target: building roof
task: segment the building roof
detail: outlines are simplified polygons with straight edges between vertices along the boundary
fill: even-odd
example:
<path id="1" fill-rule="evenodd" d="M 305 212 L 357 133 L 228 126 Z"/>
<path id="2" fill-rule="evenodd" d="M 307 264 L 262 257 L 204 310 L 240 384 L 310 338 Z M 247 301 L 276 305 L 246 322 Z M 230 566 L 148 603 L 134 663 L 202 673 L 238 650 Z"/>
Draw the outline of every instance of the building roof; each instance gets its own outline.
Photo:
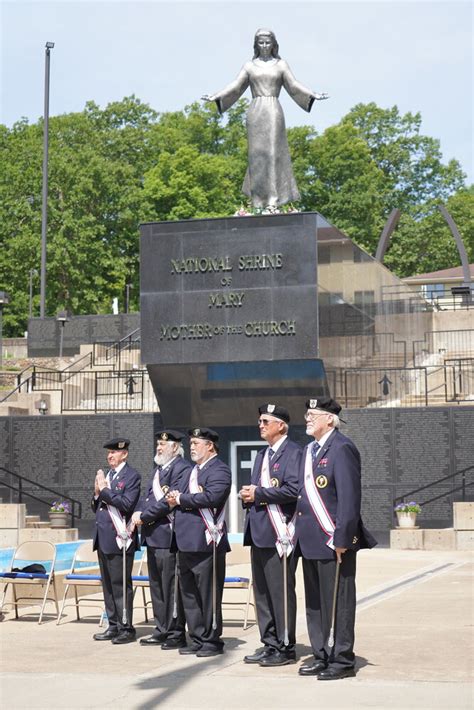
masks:
<path id="1" fill-rule="evenodd" d="M 438 282 L 463 281 L 464 277 L 462 265 L 423 274 L 416 275 L 404 278 L 403 281 L 408 284 Z M 469 267 L 471 277 L 474 281 L 474 264 L 470 264 Z"/>

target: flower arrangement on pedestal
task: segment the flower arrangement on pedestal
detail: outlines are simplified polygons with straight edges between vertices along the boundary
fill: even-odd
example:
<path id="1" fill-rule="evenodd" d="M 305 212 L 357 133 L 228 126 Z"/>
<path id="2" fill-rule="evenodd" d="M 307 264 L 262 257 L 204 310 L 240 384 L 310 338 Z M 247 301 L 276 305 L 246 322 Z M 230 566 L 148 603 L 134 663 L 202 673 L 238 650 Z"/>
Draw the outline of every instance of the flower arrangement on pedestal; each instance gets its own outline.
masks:
<path id="1" fill-rule="evenodd" d="M 416 520 L 417 514 L 421 512 L 421 506 L 414 501 L 409 502 L 403 502 L 398 504 L 394 509 L 396 513 L 398 521 L 398 527 L 403 528 L 411 528 L 416 527 Z"/>
<path id="2" fill-rule="evenodd" d="M 69 527 L 68 521 L 68 517 L 70 513 L 70 504 L 66 501 L 54 501 L 49 510 L 49 516 L 52 529 L 53 528 L 65 528 Z"/>

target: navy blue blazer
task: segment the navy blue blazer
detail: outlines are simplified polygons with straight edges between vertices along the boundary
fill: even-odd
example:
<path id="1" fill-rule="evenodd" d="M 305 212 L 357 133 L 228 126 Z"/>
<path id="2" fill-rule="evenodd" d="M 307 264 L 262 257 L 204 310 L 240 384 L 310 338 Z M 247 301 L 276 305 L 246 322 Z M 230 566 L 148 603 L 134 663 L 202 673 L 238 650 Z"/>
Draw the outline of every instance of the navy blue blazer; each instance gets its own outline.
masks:
<path id="1" fill-rule="evenodd" d="M 100 493 L 97 499 L 92 498 L 91 505 L 96 517 L 96 522 L 93 540 L 93 550 L 99 549 L 106 554 L 123 554 L 117 545 L 116 538 L 117 534 L 107 508 L 106 503 L 113 505 L 124 515 L 128 523 L 136 506 L 140 493 L 141 475 L 126 462 L 120 472 L 111 483 L 111 488 L 104 488 Z M 132 545 L 128 549 L 129 554 L 140 546 L 138 539 L 138 533 L 135 528 Z"/>
<path id="2" fill-rule="evenodd" d="M 156 467 L 149 483 L 147 494 L 140 502 L 136 509 L 141 510 L 141 518 L 143 522 L 141 529 L 141 542 L 145 545 L 158 548 L 169 549 L 171 544 L 171 529 L 170 522 L 167 516 L 173 513 L 164 497 L 160 501 L 156 501 L 153 491 L 153 480 L 156 471 Z M 190 473 L 192 466 L 188 461 L 179 456 L 174 459 L 169 467 L 165 468 L 160 474 L 160 481 L 162 488 L 166 487 L 170 490 L 179 490 L 179 481 L 183 475 Z"/>
<path id="3" fill-rule="evenodd" d="M 279 448 L 270 465 L 270 478 L 278 480 L 278 486 L 265 488 L 260 485 L 260 477 L 264 456 L 268 447 L 259 451 L 255 460 L 251 476 L 251 483 L 257 486 L 255 493 L 255 502 L 245 505 L 247 512 L 244 533 L 244 545 L 254 545 L 261 548 L 274 548 L 276 541 L 276 534 L 267 511 L 267 504 L 276 504 L 280 505 L 288 523 L 294 515 L 298 489 L 298 475 L 302 451 L 299 445 L 287 438 Z"/>
<path id="4" fill-rule="evenodd" d="M 206 526 L 199 511 L 200 508 L 210 508 L 215 512 L 215 521 L 225 505 L 231 491 L 231 471 L 228 465 L 216 456 L 203 465 L 198 474 L 198 483 L 203 491 L 193 494 L 189 493 L 189 482 L 192 468 L 181 477 L 179 488 L 180 494 L 180 506 L 176 507 L 171 549 L 187 552 L 205 552 L 212 553 L 212 543 L 208 546 L 205 535 Z M 218 552 L 224 552 L 230 551 L 227 535 L 227 528 L 224 521 L 223 536 L 218 546 Z"/>
<path id="5" fill-rule="evenodd" d="M 354 443 L 338 430 L 334 430 L 318 452 L 316 474 L 320 481 L 319 494 L 335 526 L 333 546 L 354 550 L 373 547 L 378 543 L 365 528 L 361 518 L 361 459 L 360 454 Z M 308 559 L 334 559 L 335 552 L 327 546 L 328 536 L 322 529 L 312 511 L 304 485 L 304 473 L 307 448 L 306 446 L 301 460 L 296 522 L 296 536 L 302 556 Z"/>

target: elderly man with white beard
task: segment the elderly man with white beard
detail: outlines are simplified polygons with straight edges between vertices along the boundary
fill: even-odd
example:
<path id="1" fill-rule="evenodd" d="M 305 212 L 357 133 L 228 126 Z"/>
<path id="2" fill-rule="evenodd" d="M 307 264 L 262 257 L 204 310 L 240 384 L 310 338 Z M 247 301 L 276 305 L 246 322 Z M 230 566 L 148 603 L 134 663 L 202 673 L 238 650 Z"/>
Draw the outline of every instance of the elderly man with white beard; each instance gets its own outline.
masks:
<path id="1" fill-rule="evenodd" d="M 140 639 L 140 644 L 146 646 L 160 645 L 163 650 L 181 649 L 186 645 L 184 612 L 179 587 L 175 578 L 176 570 L 176 552 L 170 551 L 174 513 L 170 511 L 166 497 L 169 491 L 178 487 L 182 475 L 188 473 L 193 466 L 183 458 L 184 454 L 182 443 L 185 434 L 173 429 L 162 429 L 156 433 L 156 454 L 154 460 L 157 465 L 150 481 L 147 492 L 132 517 L 133 522 L 141 528 L 142 544 L 147 546 L 148 552 L 147 557 L 150 582 L 150 591 L 156 627 L 152 636 Z M 175 605 L 175 594 L 177 617 L 172 617 Z"/>

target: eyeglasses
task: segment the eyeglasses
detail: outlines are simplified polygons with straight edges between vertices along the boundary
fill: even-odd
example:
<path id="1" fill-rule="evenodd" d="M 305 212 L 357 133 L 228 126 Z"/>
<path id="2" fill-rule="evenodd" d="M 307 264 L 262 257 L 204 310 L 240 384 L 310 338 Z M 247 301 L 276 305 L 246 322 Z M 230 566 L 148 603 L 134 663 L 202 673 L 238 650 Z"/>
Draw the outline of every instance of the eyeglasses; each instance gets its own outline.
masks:
<path id="1" fill-rule="evenodd" d="M 261 424 L 266 426 L 269 424 L 277 422 L 277 420 L 272 420 L 263 418 L 259 418 L 257 422 L 259 426 Z"/>
<path id="2" fill-rule="evenodd" d="M 327 413 L 315 414 L 307 412 L 306 412 L 304 416 L 305 421 L 314 420 L 321 416 L 327 416 Z"/>

